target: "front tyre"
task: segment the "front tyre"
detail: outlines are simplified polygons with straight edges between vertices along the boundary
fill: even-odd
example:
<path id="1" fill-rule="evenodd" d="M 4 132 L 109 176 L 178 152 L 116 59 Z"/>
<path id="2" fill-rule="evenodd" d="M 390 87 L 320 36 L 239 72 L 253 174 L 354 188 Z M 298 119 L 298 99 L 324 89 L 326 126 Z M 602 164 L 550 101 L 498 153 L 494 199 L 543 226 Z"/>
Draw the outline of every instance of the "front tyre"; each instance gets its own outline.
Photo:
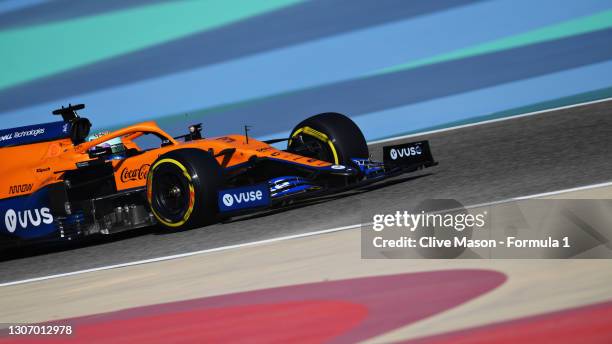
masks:
<path id="1" fill-rule="evenodd" d="M 165 154 L 159 157 L 152 165 L 147 178 L 147 198 L 151 211 L 161 226 L 167 229 L 179 230 L 197 227 L 212 223 L 216 220 L 218 212 L 217 197 L 217 192 L 222 183 L 222 171 L 216 160 L 209 153 L 196 149 L 182 149 Z"/>
<path id="2" fill-rule="evenodd" d="M 344 115 L 332 112 L 318 114 L 306 119 L 300 123 L 292 130 L 287 150 L 293 153 L 329 162 L 334 164 L 351 165 L 352 163 L 350 159 L 354 158 L 367 159 L 369 156 L 369 150 L 364 136 L 359 128 L 351 119 Z"/>

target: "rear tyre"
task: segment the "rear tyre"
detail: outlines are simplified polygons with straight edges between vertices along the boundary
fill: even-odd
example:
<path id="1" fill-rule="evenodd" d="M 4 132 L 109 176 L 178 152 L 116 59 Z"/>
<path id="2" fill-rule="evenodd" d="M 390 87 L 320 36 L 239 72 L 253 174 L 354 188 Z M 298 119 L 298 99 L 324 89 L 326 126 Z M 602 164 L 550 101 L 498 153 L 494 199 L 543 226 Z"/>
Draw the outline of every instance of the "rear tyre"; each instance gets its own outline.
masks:
<path id="1" fill-rule="evenodd" d="M 147 183 L 147 198 L 151 211 L 161 226 L 167 229 L 178 230 L 187 229 L 205 225 L 215 222 L 218 215 L 217 192 L 222 184 L 222 171 L 216 160 L 209 154 L 197 149 L 182 149 L 162 155 L 153 163 L 148 174 Z"/>
<path id="2" fill-rule="evenodd" d="M 352 165 L 351 158 L 369 158 L 369 152 L 367 144 L 362 132 L 356 124 L 348 117 L 339 113 L 329 112 L 319 114 L 311 117 L 301 122 L 292 130 L 288 146 L 288 151 L 301 155 L 310 157 L 336 164 L 347 165 Z"/>

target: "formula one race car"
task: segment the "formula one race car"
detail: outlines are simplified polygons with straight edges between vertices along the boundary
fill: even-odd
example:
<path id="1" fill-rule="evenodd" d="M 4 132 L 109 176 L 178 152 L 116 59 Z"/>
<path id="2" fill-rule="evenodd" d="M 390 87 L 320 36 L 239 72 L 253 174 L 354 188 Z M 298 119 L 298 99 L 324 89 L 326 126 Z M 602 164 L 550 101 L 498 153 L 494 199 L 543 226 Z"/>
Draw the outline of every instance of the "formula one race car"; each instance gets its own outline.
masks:
<path id="1" fill-rule="evenodd" d="M 0 240 L 5 243 L 39 240 L 73 239 L 94 234 L 110 234 L 126 230 L 158 224 L 169 230 L 187 229 L 204 225 L 239 214 L 282 206 L 304 199 L 309 199 L 360 187 L 396 175 L 435 165 L 427 140 L 383 148 L 384 162 L 371 161 L 364 135 L 352 120 L 338 113 L 323 113 L 304 120 L 292 130 L 290 137 L 262 142 L 244 135 L 203 138 L 200 125 L 190 126 L 188 134 L 172 138 L 153 122 L 144 122 L 102 135 L 89 136 L 91 122 L 76 113 L 85 107 L 81 104 L 52 111 L 64 119 L 57 122 L 0 130 L 0 169 L 2 176 L 0 183 Z M 281 151 L 270 145 L 287 141 L 287 148 Z M 148 150 L 144 144 L 153 146 Z"/>

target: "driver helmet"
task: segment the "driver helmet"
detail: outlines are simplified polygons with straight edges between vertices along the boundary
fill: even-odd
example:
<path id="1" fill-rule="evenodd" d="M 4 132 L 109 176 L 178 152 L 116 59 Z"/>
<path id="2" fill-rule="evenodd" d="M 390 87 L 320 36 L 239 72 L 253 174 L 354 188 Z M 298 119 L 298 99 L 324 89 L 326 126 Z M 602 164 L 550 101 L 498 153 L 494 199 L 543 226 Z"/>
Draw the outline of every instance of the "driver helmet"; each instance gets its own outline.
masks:
<path id="1" fill-rule="evenodd" d="M 122 141 L 120 137 L 118 137 L 104 142 L 94 147 L 90 148 L 90 151 L 98 148 L 102 148 L 111 147 L 112 154 L 106 160 L 118 160 L 126 158 L 126 148 Z M 96 139 L 102 136 L 109 134 L 108 130 L 103 132 L 100 132 L 95 134 L 89 135 L 86 140 L 91 141 Z"/>

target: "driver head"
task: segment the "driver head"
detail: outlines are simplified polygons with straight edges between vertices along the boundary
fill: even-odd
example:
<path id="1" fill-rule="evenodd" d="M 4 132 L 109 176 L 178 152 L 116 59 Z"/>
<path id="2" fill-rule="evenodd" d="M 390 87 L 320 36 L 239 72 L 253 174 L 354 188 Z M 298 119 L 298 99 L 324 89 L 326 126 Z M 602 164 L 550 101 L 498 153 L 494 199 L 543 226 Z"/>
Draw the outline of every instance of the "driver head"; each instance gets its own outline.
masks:
<path id="1" fill-rule="evenodd" d="M 94 147 L 90 148 L 90 151 L 102 147 L 111 147 L 112 153 L 106 160 L 118 160 L 126 158 L 126 149 L 120 137 L 118 137 L 104 142 Z M 110 133 L 107 131 L 101 132 L 87 136 L 87 141 L 92 141 Z"/>

